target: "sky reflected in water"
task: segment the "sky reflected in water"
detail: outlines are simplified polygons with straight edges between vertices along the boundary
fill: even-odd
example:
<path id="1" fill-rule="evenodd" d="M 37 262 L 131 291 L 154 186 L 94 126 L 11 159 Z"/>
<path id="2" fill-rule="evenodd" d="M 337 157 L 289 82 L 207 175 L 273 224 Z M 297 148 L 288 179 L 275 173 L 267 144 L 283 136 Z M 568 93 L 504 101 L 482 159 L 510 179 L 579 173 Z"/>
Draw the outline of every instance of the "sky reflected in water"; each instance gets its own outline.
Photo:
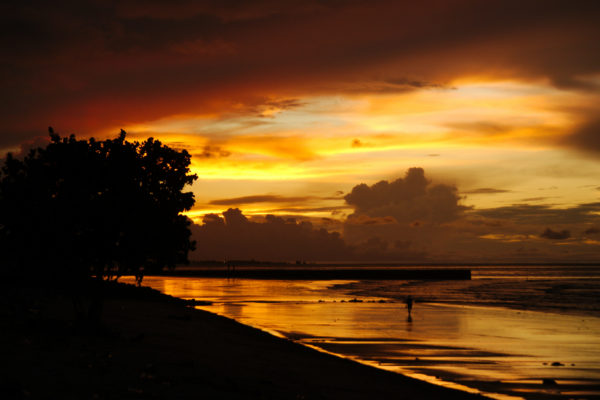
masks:
<path id="1" fill-rule="evenodd" d="M 330 289 L 335 283 L 339 288 L 350 281 L 293 281 L 199 278 L 146 277 L 143 284 L 177 297 L 212 301 L 214 305 L 198 307 L 330 352 L 414 376 L 421 374 L 432 379 L 458 383 L 487 392 L 529 397 L 534 392 L 536 397 L 569 398 L 576 392 L 591 396 L 600 389 L 600 318 L 493 307 L 473 306 L 433 303 L 415 303 L 410 320 L 405 306 L 401 301 L 370 297 L 357 297 L 341 289 Z M 559 386 L 549 387 L 542 385 L 543 379 L 553 379 Z"/>

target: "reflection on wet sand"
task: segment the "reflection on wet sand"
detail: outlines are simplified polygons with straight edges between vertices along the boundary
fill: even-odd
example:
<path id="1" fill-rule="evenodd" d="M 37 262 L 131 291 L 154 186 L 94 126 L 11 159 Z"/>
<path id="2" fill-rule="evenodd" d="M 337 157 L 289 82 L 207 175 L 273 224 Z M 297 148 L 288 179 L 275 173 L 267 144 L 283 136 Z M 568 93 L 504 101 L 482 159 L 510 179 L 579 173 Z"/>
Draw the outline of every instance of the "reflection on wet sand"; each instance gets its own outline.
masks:
<path id="1" fill-rule="evenodd" d="M 148 278 L 144 283 L 174 296 L 214 301 L 214 305 L 199 307 L 232 318 L 243 323 L 281 334 L 302 343 L 380 367 L 431 381 L 460 384 L 489 393 L 499 393 L 530 398 L 566 398 L 595 396 L 600 390 L 600 318 L 474 306 L 416 303 L 407 318 L 406 304 L 399 302 L 384 302 L 371 298 L 355 298 L 327 288 L 334 282 L 298 282 L 214 279 Z"/>

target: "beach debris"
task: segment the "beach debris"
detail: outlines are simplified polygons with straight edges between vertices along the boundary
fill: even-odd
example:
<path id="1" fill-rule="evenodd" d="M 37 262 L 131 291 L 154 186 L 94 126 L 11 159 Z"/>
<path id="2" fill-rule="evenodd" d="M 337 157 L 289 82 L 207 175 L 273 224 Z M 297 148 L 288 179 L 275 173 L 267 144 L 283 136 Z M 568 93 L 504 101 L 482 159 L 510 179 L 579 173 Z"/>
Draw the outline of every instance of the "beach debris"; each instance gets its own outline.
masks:
<path id="1" fill-rule="evenodd" d="M 549 378 L 545 378 L 542 380 L 542 384 L 545 386 L 556 386 L 557 384 L 557 382 L 553 379 Z"/>
<path id="2" fill-rule="evenodd" d="M 195 307 L 196 306 L 208 306 L 213 305 L 213 302 L 204 300 L 190 299 L 186 300 L 185 301 L 187 306 Z"/>
<path id="3" fill-rule="evenodd" d="M 559 362 L 554 362 L 550 365 L 552 366 L 556 366 L 554 367 L 559 366 L 564 366 L 564 364 Z"/>

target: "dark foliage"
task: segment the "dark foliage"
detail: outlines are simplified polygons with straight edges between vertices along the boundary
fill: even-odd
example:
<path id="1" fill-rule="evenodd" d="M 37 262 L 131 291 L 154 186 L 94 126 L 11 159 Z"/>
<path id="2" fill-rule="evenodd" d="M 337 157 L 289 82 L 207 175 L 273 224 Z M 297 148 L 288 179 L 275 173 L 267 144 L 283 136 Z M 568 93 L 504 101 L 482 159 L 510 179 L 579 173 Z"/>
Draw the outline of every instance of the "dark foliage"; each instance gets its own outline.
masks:
<path id="1" fill-rule="evenodd" d="M 91 278 L 112 279 L 125 274 L 134 274 L 140 281 L 144 273 L 174 267 L 176 263 L 186 262 L 188 251 L 193 250 L 194 243 L 190 241 L 189 219 L 179 213 L 191 208 L 194 203 L 193 193 L 182 191 L 198 177 L 189 174 L 190 156 L 186 151 L 176 151 L 151 138 L 142 143 L 127 141 L 123 130 L 116 139 L 98 140 L 77 140 L 74 135 L 63 139 L 50 128 L 51 143 L 45 148 L 32 149 L 22 160 L 8 154 L 0 173 L 0 245 L 4 273 L 15 276 L 68 283 L 87 281 Z"/>

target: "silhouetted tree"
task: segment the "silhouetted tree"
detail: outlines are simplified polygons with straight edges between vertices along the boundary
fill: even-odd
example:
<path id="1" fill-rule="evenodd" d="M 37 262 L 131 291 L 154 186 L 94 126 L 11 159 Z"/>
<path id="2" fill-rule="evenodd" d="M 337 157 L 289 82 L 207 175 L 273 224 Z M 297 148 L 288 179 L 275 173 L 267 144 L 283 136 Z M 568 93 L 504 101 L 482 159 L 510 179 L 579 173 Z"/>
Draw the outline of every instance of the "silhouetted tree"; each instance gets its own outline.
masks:
<path id="1" fill-rule="evenodd" d="M 185 150 L 174 150 L 151 138 L 141 143 L 127 141 L 123 129 L 117 139 L 97 140 L 77 140 L 74 135 L 63 139 L 50 128 L 51 141 L 46 148 L 33 149 L 20 160 L 8 153 L 0 173 L 0 245 L 5 273 L 39 279 L 53 284 L 82 285 L 91 280 L 113 279 L 125 274 L 134 274 L 140 282 L 145 273 L 174 267 L 176 263 L 186 262 L 188 251 L 193 249 L 194 243 L 190 242 L 189 219 L 180 213 L 193 207 L 194 199 L 192 192 L 183 192 L 185 186 L 192 183 L 198 177 L 189 174 L 190 156 Z"/>

